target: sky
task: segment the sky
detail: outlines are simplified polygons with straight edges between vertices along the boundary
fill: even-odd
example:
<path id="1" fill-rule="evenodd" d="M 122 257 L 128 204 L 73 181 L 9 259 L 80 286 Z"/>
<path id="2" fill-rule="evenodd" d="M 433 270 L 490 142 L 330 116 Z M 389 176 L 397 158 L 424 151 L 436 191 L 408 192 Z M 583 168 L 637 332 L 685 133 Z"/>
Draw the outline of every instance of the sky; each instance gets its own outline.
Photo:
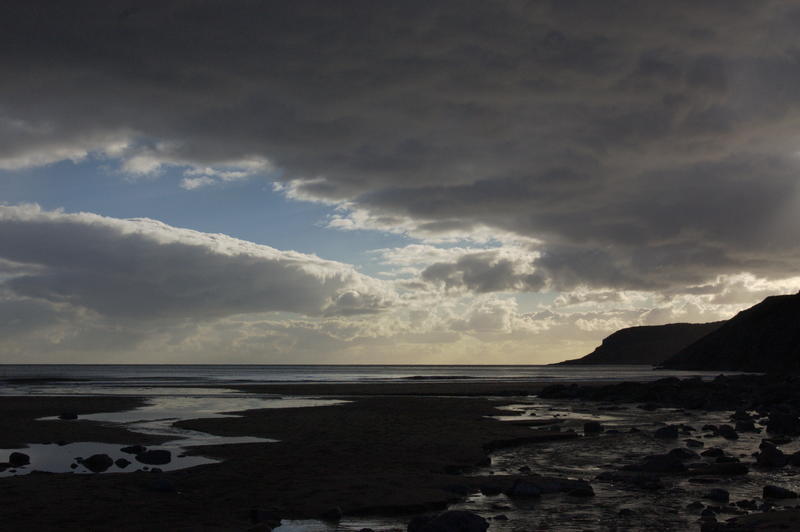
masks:
<path id="1" fill-rule="evenodd" d="M 640 0 L 420 1 L 322 0 L 199 2 L 162 0 L 58 2 L 29 0 L 4 2 L 0 12 L 0 363 L 203 363 L 542 364 L 583 356 L 613 331 L 628 326 L 723 320 L 771 295 L 798 292 L 800 280 L 800 4 L 787 0 Z"/>

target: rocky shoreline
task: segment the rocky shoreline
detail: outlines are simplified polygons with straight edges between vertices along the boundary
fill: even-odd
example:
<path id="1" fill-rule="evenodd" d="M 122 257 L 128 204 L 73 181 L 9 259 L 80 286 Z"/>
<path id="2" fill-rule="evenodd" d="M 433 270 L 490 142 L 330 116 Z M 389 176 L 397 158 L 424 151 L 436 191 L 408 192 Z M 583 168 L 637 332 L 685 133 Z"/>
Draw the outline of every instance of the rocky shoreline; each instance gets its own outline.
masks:
<path id="1" fill-rule="evenodd" d="M 278 442 L 192 447 L 190 453 L 223 460 L 219 463 L 178 470 L 86 475 L 37 473 L 0 479 L 0 492 L 7 504 L 0 506 L 0 519 L 11 529 L 60 530 L 269 530 L 283 519 L 320 519 L 332 522 L 356 516 L 393 516 L 411 531 L 439 530 L 450 517 L 457 522 L 469 513 L 482 516 L 470 523 L 500 531 L 557 529 L 558 520 L 582 514 L 594 530 L 629 529 L 645 526 L 658 530 L 693 529 L 707 531 L 777 530 L 797 517 L 792 471 L 800 465 L 800 450 L 794 437 L 800 434 L 800 397 L 795 378 L 746 375 L 705 381 L 667 378 L 655 382 L 581 386 L 526 383 L 427 383 L 297 386 L 303 395 L 347 396 L 351 402 L 325 407 L 247 410 L 235 417 L 183 420 L 177 427 L 219 435 L 276 438 Z M 66 398 L 0 398 L 7 444 L 17 444 L 21 433 L 28 443 L 95 438 L 131 446 L 161 443 L 120 428 L 79 420 L 32 421 L 40 417 L 136 407 L 141 399 L 96 397 Z M 671 502 L 660 512 L 679 511 L 682 521 L 662 519 L 647 508 L 634 508 L 618 503 L 630 497 Z M 259 393 L 286 393 L 287 385 L 260 386 Z M 496 417 L 509 407 L 518 408 L 519 416 Z M 447 510 L 460 512 L 435 520 L 436 513 Z"/>

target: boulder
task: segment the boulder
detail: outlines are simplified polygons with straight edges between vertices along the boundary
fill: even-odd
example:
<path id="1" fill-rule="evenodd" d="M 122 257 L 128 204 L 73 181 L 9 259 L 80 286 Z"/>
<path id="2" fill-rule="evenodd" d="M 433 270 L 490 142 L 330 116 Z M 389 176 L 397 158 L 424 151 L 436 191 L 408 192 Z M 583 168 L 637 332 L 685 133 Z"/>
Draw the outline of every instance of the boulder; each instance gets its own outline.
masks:
<path id="1" fill-rule="evenodd" d="M 696 448 L 700 448 L 704 447 L 704 443 L 701 441 L 693 439 L 686 439 L 684 441 L 688 448 L 689 447 Z"/>
<path id="2" fill-rule="evenodd" d="M 130 461 L 124 458 L 118 458 L 114 463 L 118 468 L 123 469 L 132 463 Z"/>
<path id="3" fill-rule="evenodd" d="M 408 532 L 484 532 L 488 529 L 489 525 L 488 521 L 476 514 L 468 511 L 458 510 L 450 510 L 433 517 L 419 516 L 412 519 L 407 528 Z"/>
<path id="4" fill-rule="evenodd" d="M 82 465 L 91 471 L 97 473 L 104 472 L 113 465 L 114 461 L 106 454 L 95 454 L 81 461 Z"/>
<path id="5" fill-rule="evenodd" d="M 769 416 L 769 419 L 767 425 L 767 432 L 770 433 L 779 434 L 787 436 L 800 436 L 800 419 L 796 414 L 778 413 L 774 413 Z"/>
<path id="6" fill-rule="evenodd" d="M 510 497 L 540 497 L 543 492 L 541 488 L 536 484 L 521 479 L 517 479 L 506 494 Z"/>
<path id="7" fill-rule="evenodd" d="M 760 446 L 761 451 L 757 456 L 757 462 L 759 466 L 772 468 L 783 467 L 789 462 L 786 456 L 779 448 L 767 443 L 762 443 Z"/>
<path id="8" fill-rule="evenodd" d="M 737 440 L 739 437 L 738 433 L 734 429 L 734 428 L 729 425 L 720 425 L 718 428 L 718 432 L 723 438 L 731 440 Z"/>
<path id="9" fill-rule="evenodd" d="M 135 455 L 143 453 L 146 451 L 146 447 L 139 445 L 134 445 L 121 448 L 120 451 L 129 454 L 133 454 Z"/>
<path id="10" fill-rule="evenodd" d="M 772 498 L 781 499 L 796 498 L 799 496 L 796 492 L 780 487 L 772 485 L 768 485 L 763 488 L 763 498 Z"/>
<path id="11" fill-rule="evenodd" d="M 708 499 L 717 502 L 728 503 L 730 499 L 730 495 L 728 491 L 720 488 L 716 488 L 709 491 L 703 495 L 703 499 Z"/>
<path id="12" fill-rule="evenodd" d="M 700 457 L 697 453 L 691 450 L 684 448 L 676 448 L 669 451 L 668 456 L 672 456 L 680 460 L 690 460 L 699 459 Z"/>
<path id="13" fill-rule="evenodd" d="M 171 452 L 167 450 L 147 450 L 136 455 L 135 457 L 138 462 L 150 465 L 161 465 L 171 463 Z"/>
<path id="14" fill-rule="evenodd" d="M 725 454 L 723 450 L 718 448 L 710 448 L 700 453 L 702 455 L 700 456 L 716 458 L 723 456 Z"/>
<path id="15" fill-rule="evenodd" d="M 602 433 L 604 430 L 602 424 L 596 421 L 587 421 L 583 426 L 584 434 L 593 434 Z"/>
<path id="16" fill-rule="evenodd" d="M 667 425 L 669 426 L 662 427 L 658 429 L 654 432 L 654 437 L 661 439 L 677 439 L 679 435 L 678 427 L 673 425 Z"/>
<path id="17" fill-rule="evenodd" d="M 27 454 L 19 452 L 12 452 L 9 457 L 8 463 L 13 467 L 18 467 L 28 465 L 30 462 L 30 458 Z"/>

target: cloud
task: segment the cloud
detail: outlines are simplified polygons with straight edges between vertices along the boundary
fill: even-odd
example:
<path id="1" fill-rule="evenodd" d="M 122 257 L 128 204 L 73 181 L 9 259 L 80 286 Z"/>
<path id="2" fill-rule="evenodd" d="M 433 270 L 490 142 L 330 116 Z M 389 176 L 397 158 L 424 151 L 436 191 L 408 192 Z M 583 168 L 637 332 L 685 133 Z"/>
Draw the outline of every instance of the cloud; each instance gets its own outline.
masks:
<path id="1" fill-rule="evenodd" d="M 257 312 L 292 312 L 309 315 L 347 315 L 378 312 L 391 305 L 395 293 L 389 285 L 360 274 L 351 266 L 292 251 L 283 251 L 217 234 L 208 234 L 174 227 L 149 219 L 122 220 L 85 213 L 70 214 L 57 211 L 45 211 L 34 205 L 0 206 L 0 257 L 12 263 L 29 267 L 29 271 L 18 272 L 3 283 L 5 289 L 16 295 L 89 309 L 103 316 L 138 319 L 193 318 L 199 319 Z"/>
<path id="2" fill-rule="evenodd" d="M 410 1 L 390 6 L 354 0 L 343 4 L 308 0 L 271 3 L 269 11 L 247 3 L 234 7 L 173 1 L 135 7 L 113 1 L 47 8 L 51 16 L 43 17 L 35 2 L 17 7 L 1 37 L 6 82 L 0 91 L 0 168 L 17 168 L 96 155 L 118 160 L 122 172 L 153 177 L 167 164 L 187 169 L 181 186 L 194 189 L 271 171 L 288 197 L 337 204 L 342 210 L 328 221 L 334 228 L 392 230 L 435 241 L 512 235 L 542 242 L 540 266 L 567 288 L 580 283 L 634 289 L 665 290 L 743 271 L 770 278 L 786 277 L 800 258 L 800 226 L 797 222 L 799 149 L 795 133 L 800 125 L 800 65 L 795 32 L 800 9 L 791 1 L 701 3 L 681 1 L 653 5 L 617 0 L 598 7 L 594 2 L 426 2 Z"/>

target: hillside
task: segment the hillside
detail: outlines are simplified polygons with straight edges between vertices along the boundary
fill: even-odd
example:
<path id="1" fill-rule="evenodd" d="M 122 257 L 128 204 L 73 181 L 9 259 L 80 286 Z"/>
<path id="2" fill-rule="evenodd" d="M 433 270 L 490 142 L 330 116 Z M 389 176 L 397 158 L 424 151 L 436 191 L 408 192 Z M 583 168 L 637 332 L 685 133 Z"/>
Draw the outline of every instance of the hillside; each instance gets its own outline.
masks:
<path id="1" fill-rule="evenodd" d="M 715 331 L 686 347 L 663 363 L 663 367 L 671 369 L 750 371 L 759 372 L 800 372 L 800 293 L 793 295 L 771 296 L 760 303 L 739 313 Z"/>
<path id="2" fill-rule="evenodd" d="M 660 364 L 666 359 L 697 340 L 719 328 L 725 322 L 714 322 L 701 324 L 680 323 L 655 326 L 639 326 L 622 329 L 605 338 L 600 345 L 591 353 L 581 358 L 560 362 L 559 365 L 618 364 L 640 364 L 655 365 Z"/>

